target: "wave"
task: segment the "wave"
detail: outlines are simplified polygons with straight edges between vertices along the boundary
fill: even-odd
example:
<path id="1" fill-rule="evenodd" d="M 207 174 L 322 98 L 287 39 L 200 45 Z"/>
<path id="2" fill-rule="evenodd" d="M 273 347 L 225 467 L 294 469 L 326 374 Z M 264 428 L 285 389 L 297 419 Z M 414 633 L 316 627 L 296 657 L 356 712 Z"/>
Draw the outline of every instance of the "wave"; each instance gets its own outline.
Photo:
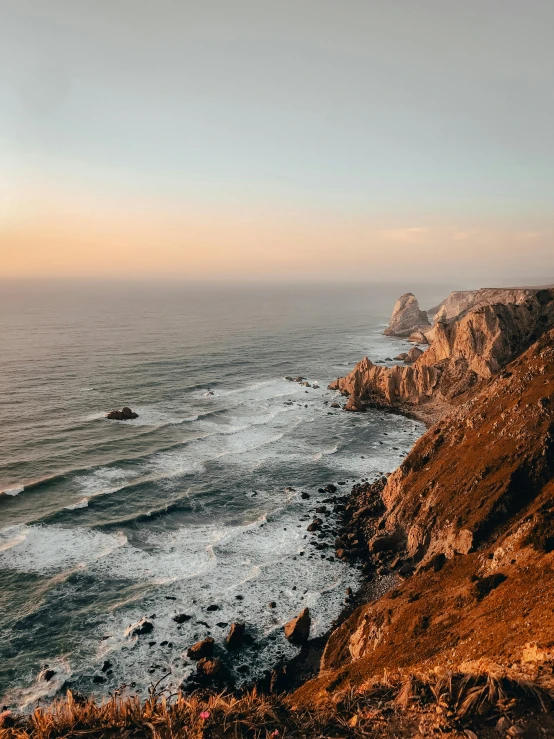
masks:
<path id="1" fill-rule="evenodd" d="M 88 506 L 89 502 L 88 498 L 85 498 L 80 501 L 76 503 L 72 504 L 69 505 L 65 507 L 65 510 L 76 510 L 89 507 Z"/>
<path id="2" fill-rule="evenodd" d="M 63 657 L 60 657 L 49 661 L 48 667 L 53 669 L 54 675 L 51 679 L 47 681 L 41 678 L 41 673 L 29 687 L 14 689 L 8 692 L 5 698 L 8 702 L 17 705 L 19 709 L 24 711 L 32 706 L 38 705 L 40 701 L 48 701 L 53 699 L 62 689 L 73 674 L 67 659 Z"/>
<path id="3" fill-rule="evenodd" d="M 26 486 L 22 485 L 12 488 L 6 489 L 2 491 L 0 491 L 0 495 L 6 495 L 4 496 L 14 497 L 18 495 L 23 492 L 24 492 Z"/>
<path id="4" fill-rule="evenodd" d="M 26 527 L 23 525 L 17 525 L 15 526 L 10 526 L 0 530 L 0 552 L 6 551 L 24 542 L 26 538 Z"/>

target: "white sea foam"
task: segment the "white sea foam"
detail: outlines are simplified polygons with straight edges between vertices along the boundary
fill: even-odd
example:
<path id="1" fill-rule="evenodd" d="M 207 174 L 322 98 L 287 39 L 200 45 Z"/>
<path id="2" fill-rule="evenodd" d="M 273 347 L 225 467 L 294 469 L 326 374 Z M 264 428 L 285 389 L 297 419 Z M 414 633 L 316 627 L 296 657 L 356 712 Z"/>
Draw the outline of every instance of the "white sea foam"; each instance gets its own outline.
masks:
<path id="1" fill-rule="evenodd" d="M 54 671 L 54 676 L 48 681 L 44 680 L 39 673 L 32 684 L 26 687 L 10 691 L 5 697 L 7 701 L 16 705 L 23 711 L 30 707 L 34 706 L 40 701 L 48 701 L 55 697 L 72 674 L 71 668 L 67 657 L 59 657 L 49 661 L 48 668 Z"/>
<path id="2" fill-rule="evenodd" d="M 25 487 L 23 485 L 8 489 L 0 492 L 0 495 L 4 495 L 14 497 L 23 492 L 24 492 Z"/>
<path id="3" fill-rule="evenodd" d="M 14 526 L 10 526 L 0 530 L 0 552 L 5 551 L 17 546 L 25 541 L 26 537 L 26 527 L 23 525 L 18 525 Z"/>
<path id="4" fill-rule="evenodd" d="M 83 566 L 106 556 L 114 550 L 124 546 L 128 541 L 122 533 L 109 534 L 80 528 L 66 528 L 59 526 L 34 525 L 32 526 L 22 526 L 17 533 L 18 542 L 5 549 L 0 555 L 0 563 L 2 567 L 28 573 L 55 574 L 79 566 Z M 4 529 L 0 533 L 1 537 L 8 530 Z"/>
<path id="5" fill-rule="evenodd" d="M 85 508 L 87 508 L 89 502 L 87 498 L 85 498 L 75 503 L 65 506 L 66 511 L 67 510 L 75 510 Z"/>

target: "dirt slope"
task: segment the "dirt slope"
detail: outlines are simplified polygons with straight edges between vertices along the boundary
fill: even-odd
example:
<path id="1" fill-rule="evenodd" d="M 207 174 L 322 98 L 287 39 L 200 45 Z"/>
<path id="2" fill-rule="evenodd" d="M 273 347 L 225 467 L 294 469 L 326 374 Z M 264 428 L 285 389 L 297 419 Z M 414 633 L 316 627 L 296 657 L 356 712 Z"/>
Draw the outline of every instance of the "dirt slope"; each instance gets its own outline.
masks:
<path id="1" fill-rule="evenodd" d="M 399 469 L 389 479 L 381 494 L 386 510 L 368 526 L 378 532 L 369 548 L 378 540 L 376 559 L 397 571 L 416 571 L 399 579 L 397 587 L 377 601 L 360 606 L 331 636 L 322 659 L 320 676 L 297 691 L 294 700 L 314 704 L 387 670 L 403 668 L 441 670 L 486 671 L 534 679 L 552 685 L 554 653 L 554 330 L 546 334 L 500 374 L 486 381 L 474 397 L 459 398 L 462 403 L 421 438 Z"/>

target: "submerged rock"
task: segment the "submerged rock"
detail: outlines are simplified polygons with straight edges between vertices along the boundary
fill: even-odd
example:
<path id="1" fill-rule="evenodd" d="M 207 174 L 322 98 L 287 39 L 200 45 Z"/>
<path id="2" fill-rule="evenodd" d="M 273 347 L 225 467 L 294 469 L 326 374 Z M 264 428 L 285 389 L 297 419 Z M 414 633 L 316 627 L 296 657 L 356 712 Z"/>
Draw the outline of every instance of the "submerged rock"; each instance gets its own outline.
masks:
<path id="1" fill-rule="evenodd" d="M 145 618 L 142 618 L 138 623 L 132 624 L 127 628 L 125 632 L 125 636 L 130 637 L 147 634 L 152 632 L 154 627 L 153 623 Z"/>

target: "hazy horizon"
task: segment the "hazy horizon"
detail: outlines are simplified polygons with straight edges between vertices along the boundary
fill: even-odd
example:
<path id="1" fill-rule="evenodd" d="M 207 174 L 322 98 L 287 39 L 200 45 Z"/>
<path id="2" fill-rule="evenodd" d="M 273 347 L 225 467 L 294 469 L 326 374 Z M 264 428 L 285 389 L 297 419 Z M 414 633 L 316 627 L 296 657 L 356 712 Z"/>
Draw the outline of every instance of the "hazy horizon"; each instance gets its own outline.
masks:
<path id="1" fill-rule="evenodd" d="M 335 0 L 259 2 L 117 0 L 73 3 L 66 0 L 22 0 L 2 9 L 0 94 L 0 277 L 218 282 L 444 283 L 462 288 L 554 283 L 554 145 L 554 101 L 549 93 L 554 83 L 554 5 L 546 0 L 471 0 L 462 5 L 429 0 L 338 4 Z"/>

